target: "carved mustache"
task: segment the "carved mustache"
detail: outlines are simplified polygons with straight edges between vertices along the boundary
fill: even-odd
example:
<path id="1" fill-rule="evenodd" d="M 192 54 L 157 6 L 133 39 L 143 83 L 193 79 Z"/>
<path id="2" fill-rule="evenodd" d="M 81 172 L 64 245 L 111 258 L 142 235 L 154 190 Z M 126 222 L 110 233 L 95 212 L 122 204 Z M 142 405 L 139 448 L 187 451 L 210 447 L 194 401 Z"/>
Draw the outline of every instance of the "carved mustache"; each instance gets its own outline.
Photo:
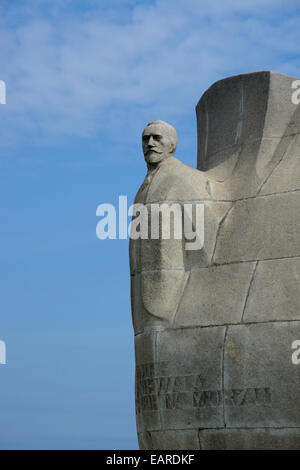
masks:
<path id="1" fill-rule="evenodd" d="M 145 153 L 148 154 L 149 152 L 153 152 L 159 154 L 163 153 L 160 151 L 158 151 L 152 148 L 148 148 L 150 149 L 147 149 Z"/>

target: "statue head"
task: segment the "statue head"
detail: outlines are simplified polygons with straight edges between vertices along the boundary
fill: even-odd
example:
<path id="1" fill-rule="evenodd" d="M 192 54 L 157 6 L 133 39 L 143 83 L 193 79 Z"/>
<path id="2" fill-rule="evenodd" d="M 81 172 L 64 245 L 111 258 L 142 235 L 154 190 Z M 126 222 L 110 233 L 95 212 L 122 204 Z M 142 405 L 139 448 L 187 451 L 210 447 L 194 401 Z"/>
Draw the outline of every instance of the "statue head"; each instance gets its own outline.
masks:
<path id="1" fill-rule="evenodd" d="M 146 127 L 143 132 L 142 137 L 142 144 L 145 161 L 146 161 L 148 165 L 155 165 L 159 163 L 169 157 L 174 155 L 176 149 L 177 143 L 177 134 L 175 128 L 169 124 L 163 121 L 157 120 L 150 122 Z"/>

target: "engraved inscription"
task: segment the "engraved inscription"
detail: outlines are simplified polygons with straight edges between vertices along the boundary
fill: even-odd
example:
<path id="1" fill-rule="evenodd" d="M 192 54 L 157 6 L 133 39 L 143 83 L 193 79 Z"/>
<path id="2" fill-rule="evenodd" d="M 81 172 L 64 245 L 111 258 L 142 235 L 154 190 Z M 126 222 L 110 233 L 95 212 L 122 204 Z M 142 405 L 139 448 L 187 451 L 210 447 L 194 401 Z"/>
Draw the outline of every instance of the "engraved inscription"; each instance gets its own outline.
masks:
<path id="1" fill-rule="evenodd" d="M 194 392 L 193 395 L 193 407 L 201 408 L 202 407 L 220 406 L 222 402 L 222 390 L 210 390 L 206 391 L 207 390 L 199 392 Z"/>
<path id="2" fill-rule="evenodd" d="M 249 406 L 253 405 L 257 406 L 262 405 L 267 405 L 271 403 L 271 392 L 269 388 L 246 388 L 248 389 L 243 389 L 225 390 L 225 404 L 231 406 Z"/>
<path id="3" fill-rule="evenodd" d="M 271 404 L 271 390 L 267 387 L 263 387 L 239 389 L 222 390 L 205 390 L 205 382 L 203 377 L 199 374 L 180 376 L 158 376 L 158 371 L 166 373 L 165 363 L 157 364 L 146 364 L 139 366 L 136 371 L 136 403 L 137 413 L 144 411 L 152 411 L 160 409 L 173 410 L 180 409 L 216 407 L 222 406 L 224 401 L 225 406 L 267 406 Z"/>

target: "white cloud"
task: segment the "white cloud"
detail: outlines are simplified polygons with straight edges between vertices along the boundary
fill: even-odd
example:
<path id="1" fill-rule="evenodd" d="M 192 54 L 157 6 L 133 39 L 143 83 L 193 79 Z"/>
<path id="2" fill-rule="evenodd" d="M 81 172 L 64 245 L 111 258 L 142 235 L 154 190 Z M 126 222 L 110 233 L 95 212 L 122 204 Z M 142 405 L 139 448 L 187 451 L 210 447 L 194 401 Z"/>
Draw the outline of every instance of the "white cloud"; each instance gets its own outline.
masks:
<path id="1" fill-rule="evenodd" d="M 159 0 L 155 2 L 130 2 L 130 7 L 123 11 L 119 2 L 103 3 L 101 8 L 94 7 L 83 11 L 74 7 L 77 2 L 58 0 L 51 3 L 28 0 L 21 11 L 15 1 L 3 14 L 0 38 L 2 57 L 0 76 L 7 83 L 7 106 L 0 108 L 2 145 L 22 142 L 35 139 L 39 142 L 52 142 L 74 136 L 95 136 L 99 131 L 108 132 L 113 128 L 120 129 L 125 121 L 129 133 L 143 122 L 155 118 L 178 120 L 190 113 L 203 91 L 215 80 L 231 74 L 266 69 L 297 75 L 300 63 L 298 51 L 300 12 L 294 1 L 258 0 L 229 1 L 217 0 L 204 1 L 194 0 Z M 118 11 L 124 13 L 123 17 L 118 16 Z M 90 1 L 91 6 L 100 4 Z"/>

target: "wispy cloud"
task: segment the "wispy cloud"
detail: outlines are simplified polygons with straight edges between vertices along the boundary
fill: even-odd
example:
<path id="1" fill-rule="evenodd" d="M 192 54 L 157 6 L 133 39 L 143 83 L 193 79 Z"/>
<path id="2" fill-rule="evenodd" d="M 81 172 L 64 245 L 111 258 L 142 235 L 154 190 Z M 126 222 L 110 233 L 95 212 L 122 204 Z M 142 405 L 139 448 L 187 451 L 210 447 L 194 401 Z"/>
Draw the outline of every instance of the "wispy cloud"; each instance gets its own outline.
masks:
<path id="1" fill-rule="evenodd" d="M 177 0 L 129 1 L 125 9 L 119 1 L 103 2 L 87 1 L 82 8 L 77 1 L 59 0 L 52 2 L 27 0 L 20 9 L 20 2 L 3 0 L 0 37 L 2 59 L 0 77 L 7 83 L 7 105 L 0 107 L 1 131 L 1 145 L 21 144 L 25 141 L 34 140 L 47 143 L 75 136 L 94 136 L 101 132 L 120 131 L 125 122 L 129 134 L 145 120 L 155 118 L 178 120 L 191 111 L 202 93 L 213 81 L 235 73 L 270 69 L 297 76 L 300 69 L 299 41 L 300 37 L 300 10 L 295 1 L 264 0 L 222 1 Z"/>

